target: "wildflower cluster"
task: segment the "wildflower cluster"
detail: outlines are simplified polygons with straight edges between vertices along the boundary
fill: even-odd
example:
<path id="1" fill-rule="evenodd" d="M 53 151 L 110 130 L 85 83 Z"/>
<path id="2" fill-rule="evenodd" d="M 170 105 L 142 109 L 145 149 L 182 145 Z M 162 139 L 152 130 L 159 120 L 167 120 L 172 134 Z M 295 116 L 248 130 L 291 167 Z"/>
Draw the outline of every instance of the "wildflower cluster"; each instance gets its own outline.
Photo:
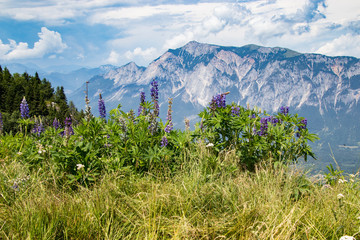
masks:
<path id="1" fill-rule="evenodd" d="M 40 136 L 43 131 L 44 133 L 44 129 L 45 130 L 42 122 L 41 119 L 37 119 L 36 118 L 34 127 L 31 132 L 38 136 Z"/>
<path id="2" fill-rule="evenodd" d="M 297 134 L 296 132 L 297 137 L 300 137 L 301 135 L 302 130 L 305 130 L 307 127 L 307 119 L 302 119 L 300 122 L 300 126 L 298 128 Z"/>
<path id="3" fill-rule="evenodd" d="M 166 136 L 163 136 L 161 142 L 161 147 L 166 147 L 168 144 L 168 140 Z"/>
<path id="4" fill-rule="evenodd" d="M 105 103 L 103 99 L 102 98 L 101 94 L 99 94 L 98 106 L 100 118 L 106 118 L 106 112 Z"/>
<path id="5" fill-rule="evenodd" d="M 231 112 L 232 116 L 239 116 L 240 112 L 240 108 L 237 106 L 232 106 L 231 108 Z"/>
<path id="6" fill-rule="evenodd" d="M 257 135 L 262 136 L 266 135 L 267 133 L 268 127 L 268 123 L 270 123 L 274 126 L 275 126 L 279 123 L 279 119 L 276 118 L 272 116 L 268 116 L 261 118 L 260 123 L 261 123 L 260 130 L 260 131 L 257 132 Z M 255 118 L 256 116 L 254 114 L 250 117 L 252 118 Z"/>
<path id="7" fill-rule="evenodd" d="M 29 118 L 29 107 L 25 98 L 25 96 L 24 96 L 22 101 L 20 105 L 20 109 L 21 117 L 24 119 Z"/>
<path id="8" fill-rule="evenodd" d="M 285 115 L 286 117 L 288 115 L 289 111 L 289 107 L 285 106 L 282 106 L 280 109 L 280 113 Z"/>
<path id="9" fill-rule="evenodd" d="M 268 117 L 261 118 L 260 122 L 261 124 L 260 129 L 261 130 L 256 133 L 260 136 L 266 135 L 266 134 L 268 127 L 268 122 L 270 121 L 270 117 L 266 116 Z"/>
<path id="10" fill-rule="evenodd" d="M 233 103 L 224 107 L 224 98 L 225 94 L 213 97 L 209 107 L 199 114 L 202 121 L 199 126 L 199 134 L 203 137 L 206 142 L 214 143 L 216 151 L 220 152 L 228 148 L 236 150 L 239 157 L 240 155 L 244 162 L 242 163 L 252 170 L 256 162 L 268 159 L 275 159 L 275 161 L 297 161 L 298 158 L 302 157 L 306 160 L 308 155 L 315 157 L 306 141 L 313 141 L 317 139 L 317 135 L 302 131 L 303 138 L 296 138 L 296 134 L 297 129 L 302 130 L 306 127 L 307 121 L 295 115 L 289 115 L 289 107 L 282 107 L 279 113 L 273 116 L 268 115 L 267 113 L 257 109 L 244 108 Z M 206 131 L 202 130 L 206 127 Z"/>
<path id="11" fill-rule="evenodd" d="M 217 109 L 215 108 L 225 108 L 226 106 L 226 95 L 229 93 L 222 93 L 224 94 L 220 94 L 213 96 L 213 97 L 211 101 L 210 106 L 211 110 L 214 111 Z"/>

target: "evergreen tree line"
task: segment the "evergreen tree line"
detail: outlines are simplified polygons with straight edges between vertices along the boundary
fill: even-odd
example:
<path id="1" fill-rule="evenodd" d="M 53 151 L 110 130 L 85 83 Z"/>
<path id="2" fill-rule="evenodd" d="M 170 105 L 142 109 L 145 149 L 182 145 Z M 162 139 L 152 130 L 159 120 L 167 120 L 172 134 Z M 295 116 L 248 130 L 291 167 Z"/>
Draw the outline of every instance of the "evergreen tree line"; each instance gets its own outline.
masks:
<path id="1" fill-rule="evenodd" d="M 30 117 L 31 116 L 41 117 L 43 124 L 51 125 L 54 119 L 57 118 L 62 124 L 67 116 L 71 116 L 75 121 L 84 116 L 83 111 L 79 112 L 71 100 L 68 105 L 63 86 L 57 87 L 55 91 L 50 82 L 44 78 L 41 80 L 37 72 L 34 77 L 26 73 L 20 74 L 16 73 L 12 74 L 5 66 L 4 70 L 0 65 L 0 110 L 3 120 L 3 132 L 18 132 L 18 121 L 20 118 L 20 104 L 24 96 L 29 106 Z"/>

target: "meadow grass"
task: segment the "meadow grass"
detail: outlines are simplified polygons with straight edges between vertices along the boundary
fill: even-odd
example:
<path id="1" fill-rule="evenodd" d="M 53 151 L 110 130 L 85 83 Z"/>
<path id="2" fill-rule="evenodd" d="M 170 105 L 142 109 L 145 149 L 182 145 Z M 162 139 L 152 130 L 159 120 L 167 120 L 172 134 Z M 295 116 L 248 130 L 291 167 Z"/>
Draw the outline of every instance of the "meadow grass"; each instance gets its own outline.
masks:
<path id="1" fill-rule="evenodd" d="M 59 181 L 63 176 L 58 176 L 50 163 L 39 168 L 31 170 L 14 158 L 1 159 L 0 239 L 6 239 L 338 239 L 344 235 L 360 237 L 360 195 L 359 180 L 356 176 L 330 186 L 311 181 L 302 171 L 282 165 L 266 164 L 257 165 L 255 171 L 251 172 L 240 169 L 236 164 L 237 158 L 233 152 L 224 152 L 215 158 L 204 145 L 200 144 L 192 151 L 185 152 L 183 156 L 185 163 L 180 171 L 173 174 L 158 172 L 139 174 L 127 169 L 104 173 L 96 183 L 90 187 L 79 186 L 75 188 Z"/>

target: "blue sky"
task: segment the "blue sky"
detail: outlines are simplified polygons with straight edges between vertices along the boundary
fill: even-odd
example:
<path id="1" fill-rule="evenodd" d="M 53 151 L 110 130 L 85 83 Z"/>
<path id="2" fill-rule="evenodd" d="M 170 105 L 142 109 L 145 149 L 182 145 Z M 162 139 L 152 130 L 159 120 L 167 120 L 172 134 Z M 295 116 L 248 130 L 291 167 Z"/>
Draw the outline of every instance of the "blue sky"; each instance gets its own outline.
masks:
<path id="1" fill-rule="evenodd" d="M 180 47 L 192 40 L 207 43 L 229 46 L 242 46 L 248 44 L 256 44 L 270 47 L 281 46 L 305 53 L 314 52 L 332 56 L 341 55 L 360 57 L 360 0 L 245 0 L 241 1 L 191 0 L 157 1 L 147 0 L 0 0 L 0 64 L 5 65 L 12 62 L 29 64 L 34 63 L 40 66 L 73 65 L 92 67 L 108 64 L 120 66 L 132 61 L 139 65 L 146 66 L 170 48 Z"/>

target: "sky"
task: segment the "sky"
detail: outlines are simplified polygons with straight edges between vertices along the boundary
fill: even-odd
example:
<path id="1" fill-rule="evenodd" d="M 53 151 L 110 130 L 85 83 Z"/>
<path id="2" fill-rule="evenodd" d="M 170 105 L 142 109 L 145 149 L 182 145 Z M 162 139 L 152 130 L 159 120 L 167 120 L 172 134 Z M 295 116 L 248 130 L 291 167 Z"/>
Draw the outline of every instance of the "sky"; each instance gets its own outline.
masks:
<path id="1" fill-rule="evenodd" d="M 180 47 L 193 40 L 203 43 L 240 47 L 247 44 L 255 44 L 268 47 L 285 47 L 303 53 L 317 53 L 333 56 L 345 55 L 360 58 L 360 0 L 230 0 L 226 1 L 214 0 L 63 0 L 0 0 L 0 64 L 14 63 L 33 64 L 44 67 L 68 65 L 74 66 L 95 67 L 107 64 L 121 66 L 132 61 L 141 66 L 146 66 L 168 50 Z"/>

